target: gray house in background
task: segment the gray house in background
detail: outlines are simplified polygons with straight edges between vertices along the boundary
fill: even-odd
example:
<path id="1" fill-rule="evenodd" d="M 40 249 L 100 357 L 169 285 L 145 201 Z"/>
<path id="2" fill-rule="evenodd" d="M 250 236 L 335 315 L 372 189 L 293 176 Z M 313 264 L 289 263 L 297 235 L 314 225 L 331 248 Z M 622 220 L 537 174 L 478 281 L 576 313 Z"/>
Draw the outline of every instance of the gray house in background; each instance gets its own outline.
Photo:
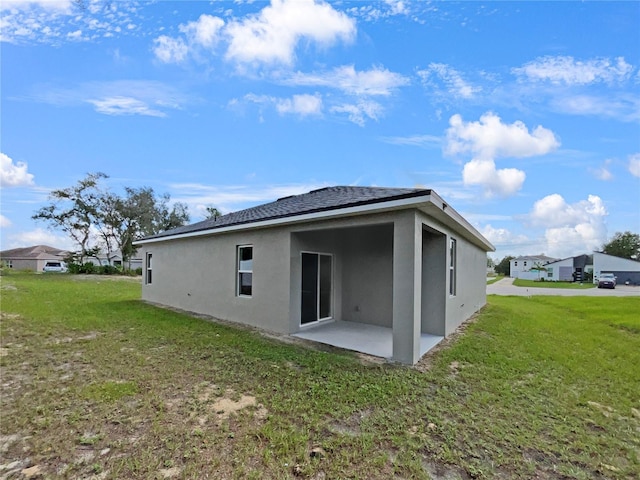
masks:
<path id="1" fill-rule="evenodd" d="M 18 248 L 7 250 L 0 252 L 0 261 L 8 268 L 19 270 L 29 270 L 37 272 L 41 272 L 48 261 L 52 261 L 61 262 L 70 252 L 45 245 L 37 245 L 28 247 Z"/>
<path id="2" fill-rule="evenodd" d="M 482 235 L 432 190 L 364 187 L 327 187 L 168 231 L 136 242 L 145 261 L 142 299 L 149 301 L 285 334 L 292 335 L 392 359 L 407 364 L 415 364 L 422 355 L 482 307 L 486 301 L 486 253 L 495 249 Z"/>

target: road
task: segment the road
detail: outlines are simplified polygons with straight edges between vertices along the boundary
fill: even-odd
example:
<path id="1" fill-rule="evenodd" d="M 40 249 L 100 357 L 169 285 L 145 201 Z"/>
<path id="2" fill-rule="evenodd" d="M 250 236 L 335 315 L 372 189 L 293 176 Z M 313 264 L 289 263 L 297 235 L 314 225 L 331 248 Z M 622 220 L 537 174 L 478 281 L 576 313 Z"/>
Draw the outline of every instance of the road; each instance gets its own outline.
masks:
<path id="1" fill-rule="evenodd" d="M 519 287 L 513 285 L 514 278 L 504 278 L 496 282 L 487 286 L 487 294 L 501 295 L 524 296 L 540 295 L 559 296 L 601 296 L 605 297 L 618 296 L 636 296 L 640 297 L 640 287 L 634 286 L 619 285 L 614 289 L 600 289 L 596 288 L 586 289 L 563 289 L 557 288 Z"/>

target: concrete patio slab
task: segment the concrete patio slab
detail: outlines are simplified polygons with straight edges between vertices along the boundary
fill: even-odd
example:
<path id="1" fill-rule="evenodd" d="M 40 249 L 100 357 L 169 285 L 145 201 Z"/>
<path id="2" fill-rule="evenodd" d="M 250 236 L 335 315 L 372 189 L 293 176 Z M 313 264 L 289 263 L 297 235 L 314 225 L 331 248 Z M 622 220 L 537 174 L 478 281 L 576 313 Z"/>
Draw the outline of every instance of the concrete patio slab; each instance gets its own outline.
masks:
<path id="1" fill-rule="evenodd" d="M 292 336 L 358 352 L 389 359 L 392 357 L 392 344 L 393 338 L 392 329 L 378 326 L 354 322 L 334 321 L 336 322 L 323 323 L 309 328 Z M 421 334 L 420 357 L 437 345 L 445 337 L 427 334 Z"/>

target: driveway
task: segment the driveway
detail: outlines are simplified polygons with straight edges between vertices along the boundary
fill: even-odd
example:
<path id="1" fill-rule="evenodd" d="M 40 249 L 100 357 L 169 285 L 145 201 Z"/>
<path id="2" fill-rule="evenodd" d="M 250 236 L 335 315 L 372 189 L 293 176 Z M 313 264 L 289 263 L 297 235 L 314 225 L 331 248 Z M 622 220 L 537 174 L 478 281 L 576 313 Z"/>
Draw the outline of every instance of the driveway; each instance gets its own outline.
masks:
<path id="1" fill-rule="evenodd" d="M 486 286 L 488 295 L 523 296 L 541 295 L 558 296 L 601 296 L 605 297 L 618 296 L 636 296 L 640 297 L 640 287 L 634 286 L 619 285 L 614 289 L 600 289 L 596 288 L 586 289 L 566 289 L 554 288 L 520 287 L 513 285 L 514 278 L 504 278 L 497 282 Z"/>

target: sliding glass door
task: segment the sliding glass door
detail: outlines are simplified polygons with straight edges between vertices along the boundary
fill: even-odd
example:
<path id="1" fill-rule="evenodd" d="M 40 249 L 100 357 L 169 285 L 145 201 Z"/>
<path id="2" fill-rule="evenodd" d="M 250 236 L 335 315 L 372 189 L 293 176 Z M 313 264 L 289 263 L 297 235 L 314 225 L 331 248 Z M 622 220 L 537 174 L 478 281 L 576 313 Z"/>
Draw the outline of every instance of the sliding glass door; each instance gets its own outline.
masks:
<path id="1" fill-rule="evenodd" d="M 304 252 L 302 255 L 302 284 L 301 307 L 301 324 L 303 325 L 332 317 L 332 255 Z"/>

